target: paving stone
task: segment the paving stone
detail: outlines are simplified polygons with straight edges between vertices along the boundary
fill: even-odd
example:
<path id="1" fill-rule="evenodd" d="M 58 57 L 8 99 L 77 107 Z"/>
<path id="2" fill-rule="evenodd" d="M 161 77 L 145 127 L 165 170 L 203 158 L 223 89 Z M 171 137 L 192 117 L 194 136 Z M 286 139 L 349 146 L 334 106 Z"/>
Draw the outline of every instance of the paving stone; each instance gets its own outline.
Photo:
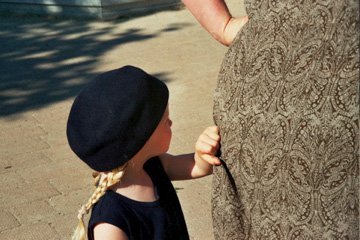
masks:
<path id="1" fill-rule="evenodd" d="M 54 124 L 54 121 L 47 122 L 43 122 L 38 125 L 45 130 L 48 134 L 48 135 L 44 137 L 48 137 L 60 135 L 58 136 L 67 141 L 66 134 L 66 124 L 67 116 L 66 119 L 60 119 L 56 120 L 56 124 Z"/>
<path id="2" fill-rule="evenodd" d="M 38 126 L 38 124 L 34 126 L 16 127 L 9 129 L 4 130 L 6 129 L 1 130 L 0 128 L 0 136 L 8 141 L 13 141 L 19 138 L 24 138 L 42 136 L 48 134 L 42 128 Z"/>
<path id="3" fill-rule="evenodd" d="M 52 197 L 60 194 L 50 183 L 43 181 L 35 184 L 26 184 L 21 186 L 17 188 L 7 189 L 2 189 L 0 197 L 0 208 L 15 206 L 31 202 L 42 199 L 46 200 Z"/>
<path id="4" fill-rule="evenodd" d="M 25 180 L 20 175 L 15 172 L 8 172 L 6 173 L 0 174 L 0 181 L 1 189 L 1 193 L 3 193 L 6 191 L 10 191 L 14 189 L 17 189 L 22 188 L 26 186 Z"/>
<path id="5" fill-rule="evenodd" d="M 68 159 L 72 161 L 72 162 L 76 164 L 76 163 L 80 162 L 77 157 L 71 150 L 69 146 L 65 144 L 66 145 L 56 146 L 52 147 L 41 151 L 42 153 L 54 162 L 63 161 L 64 159 Z"/>
<path id="6" fill-rule="evenodd" d="M 55 132 L 48 131 L 51 132 L 51 135 L 43 136 L 40 138 L 44 141 L 50 146 L 53 148 L 56 148 L 60 146 L 68 145 L 68 143 L 66 135 L 66 130 L 65 128 L 58 132 L 53 131 Z"/>
<path id="7" fill-rule="evenodd" d="M 35 137 L 31 138 L 29 137 L 27 138 L 20 138 L 10 139 L 5 142 L 0 143 L 0 157 L 1 155 L 5 156 L 9 156 L 13 154 L 18 154 L 25 153 L 34 152 L 50 148 L 50 146 L 44 141 L 39 137 Z"/>
<path id="8" fill-rule="evenodd" d="M 72 191 L 66 194 L 62 194 L 57 196 L 55 196 L 50 199 L 49 200 L 49 204 L 57 211 L 63 214 L 73 214 L 75 218 L 77 215 L 77 213 L 81 206 L 87 202 L 91 195 L 93 190 L 94 190 L 92 187 L 88 186 L 84 186 L 83 189 L 79 190 Z"/>
<path id="9" fill-rule="evenodd" d="M 20 226 L 20 224 L 16 218 L 10 213 L 8 211 L 0 210 L 0 235 L 1 237 L 1 232 L 5 230 L 14 228 Z"/>
<path id="10" fill-rule="evenodd" d="M 63 215 L 64 216 L 59 216 L 56 218 L 50 220 L 50 226 L 57 232 L 59 236 L 61 236 L 60 240 L 67 240 L 71 239 L 71 236 L 74 231 L 75 230 L 78 223 L 78 219 L 76 217 L 76 211 L 75 213 Z"/>
<path id="11" fill-rule="evenodd" d="M 48 223 L 36 223 L 36 224 L 20 226 L 21 227 L 14 228 L 10 230 L 4 231 L 0 233 L 0 239 L 5 240 L 56 240 L 60 239 L 59 235 L 50 227 Z"/>
<path id="12" fill-rule="evenodd" d="M 0 163 L 0 173 L 12 171 L 16 171 L 20 169 L 25 169 L 40 165 L 47 163 L 51 161 L 46 155 L 41 152 L 27 152 L 29 153 L 17 154 L 10 155 L 4 156 L 2 157 Z"/>
<path id="13" fill-rule="evenodd" d="M 207 177 L 205 178 L 189 181 L 177 181 L 173 182 L 175 188 L 179 189 L 177 192 L 181 203 L 184 215 L 187 225 L 188 229 L 190 233 L 195 233 L 191 238 L 195 240 L 209 239 L 213 239 L 213 233 L 211 227 L 212 225 L 210 204 L 211 200 L 211 177 Z"/>
<path id="14" fill-rule="evenodd" d="M 53 125 L 55 124 L 52 123 L 61 121 L 66 122 L 67 117 L 70 110 L 70 105 L 68 102 L 62 101 L 62 102 L 54 104 L 44 109 L 40 109 L 37 111 L 32 113 L 32 117 L 34 117 L 39 123 L 44 124 Z"/>
<path id="15" fill-rule="evenodd" d="M 77 212 L 69 214 L 67 214 L 63 215 L 51 220 L 50 225 L 60 235 L 62 240 L 68 240 L 72 237 L 71 236 L 76 228 L 78 223 L 77 214 Z M 90 215 L 89 214 L 84 217 L 84 221 L 86 227 L 88 222 Z"/>
<path id="16" fill-rule="evenodd" d="M 27 168 L 17 172 L 18 174 L 29 183 L 34 183 L 45 180 L 49 181 L 54 178 L 62 177 L 64 180 L 68 176 L 85 176 L 87 173 L 91 178 L 91 173 L 88 169 L 84 168 L 75 169 L 71 161 L 64 159 L 63 161 L 53 162 L 49 162 L 45 164 L 35 166 L 31 168 Z"/>
<path id="17" fill-rule="evenodd" d="M 49 205 L 50 204 L 46 201 L 42 200 L 32 202 L 18 205 L 13 208 L 9 210 L 18 220 L 22 225 L 39 222 L 45 222 L 50 219 L 54 219 L 61 215 L 57 212 Z"/>
<path id="18" fill-rule="evenodd" d="M 3 130 L 8 130 L 16 128 L 31 128 L 38 125 L 39 122 L 34 118 L 30 116 L 23 114 L 25 115 L 18 115 L 7 117 L 0 118 L 0 129 Z"/>
<path id="19" fill-rule="evenodd" d="M 72 175 L 68 175 L 64 176 L 64 175 L 54 178 L 50 179 L 50 182 L 60 193 L 65 194 L 69 192 L 86 188 L 91 188 L 93 185 L 92 171 L 86 169 L 86 172 L 84 173 Z"/>
<path id="20" fill-rule="evenodd" d="M 5 158 L 1 159 L 0 164 L 0 174 L 13 171 L 12 168 L 12 164 L 4 157 Z"/>

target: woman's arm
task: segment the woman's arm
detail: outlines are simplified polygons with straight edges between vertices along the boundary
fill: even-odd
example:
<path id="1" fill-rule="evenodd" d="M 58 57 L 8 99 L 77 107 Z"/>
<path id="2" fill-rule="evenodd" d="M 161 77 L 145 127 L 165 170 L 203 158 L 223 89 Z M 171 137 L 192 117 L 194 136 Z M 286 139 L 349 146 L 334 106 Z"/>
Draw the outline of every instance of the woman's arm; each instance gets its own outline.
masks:
<path id="1" fill-rule="evenodd" d="M 179 155 L 174 156 L 169 154 L 164 154 L 160 156 L 161 161 L 164 167 L 165 171 L 171 180 L 183 180 L 199 178 L 211 174 L 213 170 L 213 165 L 220 165 L 221 163 L 219 159 L 215 155 L 219 149 L 219 145 L 220 137 L 218 133 L 218 127 L 212 126 L 206 129 L 199 137 L 195 145 L 195 153 Z"/>
<path id="2" fill-rule="evenodd" d="M 218 41 L 226 46 L 230 45 L 238 32 L 246 23 L 248 19 L 247 16 L 236 18 L 232 17 L 224 0 L 181 0 L 185 5 L 203 27 L 205 29 Z"/>

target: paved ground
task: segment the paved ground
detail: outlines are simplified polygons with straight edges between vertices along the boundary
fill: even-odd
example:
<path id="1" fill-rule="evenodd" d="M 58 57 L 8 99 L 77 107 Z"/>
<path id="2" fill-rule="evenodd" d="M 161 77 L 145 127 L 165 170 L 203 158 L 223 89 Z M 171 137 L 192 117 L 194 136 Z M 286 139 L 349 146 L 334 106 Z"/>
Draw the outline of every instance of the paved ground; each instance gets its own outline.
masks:
<path id="1" fill-rule="evenodd" d="M 170 151 L 175 154 L 193 151 L 193 145 L 198 135 L 204 128 L 212 123 L 212 95 L 216 82 L 217 74 L 226 48 L 214 41 L 196 22 L 186 9 L 163 11 L 138 17 L 105 22 L 36 18 L 0 17 L 0 186 L 0 239 L 32 239 L 37 240 L 68 239 L 77 223 L 76 217 L 79 206 L 87 200 L 92 190 L 91 171 L 75 157 L 68 147 L 65 132 L 66 121 L 70 106 L 78 90 L 97 73 L 128 64 L 136 65 L 166 81 L 171 91 L 170 105 L 174 136 Z M 182 204 L 189 230 L 192 239 L 213 239 L 210 208 L 211 186 L 211 176 L 196 181 L 174 182 Z M 244 14 L 244 9 L 237 1 L 231 0 L 230 5 L 236 14 Z"/>

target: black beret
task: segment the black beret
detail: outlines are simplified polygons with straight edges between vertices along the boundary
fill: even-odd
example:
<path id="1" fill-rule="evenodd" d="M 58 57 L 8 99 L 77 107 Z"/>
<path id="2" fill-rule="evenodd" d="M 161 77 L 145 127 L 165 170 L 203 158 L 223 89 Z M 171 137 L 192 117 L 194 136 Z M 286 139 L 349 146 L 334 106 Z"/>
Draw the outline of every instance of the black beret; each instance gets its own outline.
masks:
<path id="1" fill-rule="evenodd" d="M 167 107 L 169 94 L 167 86 L 161 81 L 138 68 L 131 66 L 126 66 L 121 68 L 100 74 L 83 89 L 75 99 L 70 112 L 67 124 L 67 136 L 70 147 L 78 157 L 93 169 L 97 171 L 109 171 L 124 164 L 129 160 L 143 147 L 158 125 Z"/>

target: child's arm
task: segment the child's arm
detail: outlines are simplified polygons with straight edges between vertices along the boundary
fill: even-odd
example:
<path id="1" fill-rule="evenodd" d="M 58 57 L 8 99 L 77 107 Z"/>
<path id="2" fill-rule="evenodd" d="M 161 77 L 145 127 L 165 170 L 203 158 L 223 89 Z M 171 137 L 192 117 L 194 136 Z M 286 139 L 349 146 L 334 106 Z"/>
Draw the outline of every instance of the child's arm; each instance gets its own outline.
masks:
<path id="1" fill-rule="evenodd" d="M 217 126 L 212 126 L 207 128 L 206 128 L 204 132 L 200 135 L 196 143 L 195 148 L 195 153 L 179 155 L 173 156 L 175 155 L 165 154 L 161 155 L 160 158 L 167 174 L 171 180 L 184 180 L 198 178 L 211 174 L 213 170 L 213 165 L 220 165 L 221 163 L 219 159 L 215 155 L 219 147 L 220 136 L 219 135 L 219 130 Z"/>
<path id="2" fill-rule="evenodd" d="M 119 228 L 111 224 L 107 223 L 100 223 L 94 227 L 94 240 L 128 240 L 128 238 L 125 232 Z"/>

